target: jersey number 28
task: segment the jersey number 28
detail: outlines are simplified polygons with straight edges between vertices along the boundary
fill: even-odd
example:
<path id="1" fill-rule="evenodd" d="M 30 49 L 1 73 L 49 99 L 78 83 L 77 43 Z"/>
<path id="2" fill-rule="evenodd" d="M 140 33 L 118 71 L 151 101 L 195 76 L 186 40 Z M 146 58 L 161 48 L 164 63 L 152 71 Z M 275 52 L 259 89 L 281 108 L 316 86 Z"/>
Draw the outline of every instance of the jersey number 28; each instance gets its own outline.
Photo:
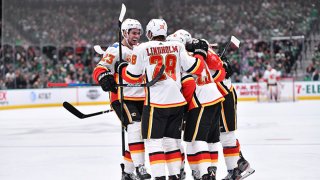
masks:
<path id="1" fill-rule="evenodd" d="M 176 80 L 176 70 L 175 72 L 176 67 L 176 63 L 177 59 L 176 55 L 172 54 L 166 54 L 166 56 L 164 57 L 161 55 L 154 55 L 150 56 L 149 60 L 150 64 L 157 64 L 157 65 L 153 73 L 153 78 L 159 73 L 160 69 L 163 64 L 163 58 L 165 61 L 165 73 L 174 80 Z M 164 73 L 160 79 L 160 80 L 164 80 L 166 79 L 166 75 Z"/>

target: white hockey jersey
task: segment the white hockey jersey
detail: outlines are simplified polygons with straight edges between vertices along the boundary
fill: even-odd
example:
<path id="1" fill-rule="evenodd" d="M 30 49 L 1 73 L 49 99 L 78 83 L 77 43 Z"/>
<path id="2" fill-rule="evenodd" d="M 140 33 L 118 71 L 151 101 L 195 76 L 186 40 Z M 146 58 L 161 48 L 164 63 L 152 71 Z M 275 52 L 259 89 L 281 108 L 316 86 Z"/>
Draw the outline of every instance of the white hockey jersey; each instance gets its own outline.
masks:
<path id="1" fill-rule="evenodd" d="M 271 71 L 267 70 L 265 71 L 263 76 L 263 80 L 264 79 L 266 80 L 268 84 L 276 84 L 278 79 L 280 76 L 278 72 L 274 69 L 269 70 Z"/>
<path id="2" fill-rule="evenodd" d="M 206 69 L 202 70 L 206 72 L 201 75 L 193 75 L 193 79 L 195 80 L 195 92 L 192 98 L 193 99 L 188 100 L 189 106 L 189 110 L 196 107 L 200 106 L 209 106 L 215 104 L 224 100 L 224 98 L 222 94 L 219 90 L 216 83 L 214 81 L 210 72 L 209 68 L 205 64 L 205 68 Z M 183 79 L 187 78 L 191 74 L 183 73 L 182 78 L 182 83 L 184 83 Z M 182 91 L 185 92 L 189 93 L 192 91 L 184 91 L 186 90 Z M 191 96 L 187 95 L 187 97 Z"/>
<path id="3" fill-rule="evenodd" d="M 128 65 L 126 69 L 126 73 L 124 77 L 134 80 L 144 74 L 146 75 L 146 81 L 150 81 L 156 76 L 160 69 L 163 64 L 165 65 L 165 73 L 158 82 L 154 85 L 146 89 L 146 105 L 157 107 L 175 107 L 184 105 L 186 102 L 180 90 L 181 88 L 181 73 L 184 71 L 194 74 L 201 73 L 203 66 L 204 62 L 202 58 L 195 58 L 188 55 L 183 44 L 178 42 L 149 41 L 141 44 L 135 48 L 132 57 L 132 63 Z"/>
<path id="4" fill-rule="evenodd" d="M 115 72 L 114 66 L 117 61 L 120 61 L 119 56 L 119 43 L 114 43 L 112 46 L 108 47 L 108 48 L 103 55 L 103 57 L 100 61 L 97 66 L 100 66 L 108 68 L 112 73 L 116 73 Z M 123 89 L 124 99 L 127 100 L 144 100 L 145 96 L 144 88 L 140 87 L 124 87 Z M 131 63 L 131 60 L 132 50 L 127 47 L 122 45 L 122 59 L 130 63 Z M 112 93 L 111 96 L 111 102 L 115 99 L 119 99 L 119 97 L 115 97 L 120 93 L 116 94 Z M 124 80 L 123 79 L 123 83 L 129 83 Z M 115 78 L 118 83 L 118 78 Z"/>

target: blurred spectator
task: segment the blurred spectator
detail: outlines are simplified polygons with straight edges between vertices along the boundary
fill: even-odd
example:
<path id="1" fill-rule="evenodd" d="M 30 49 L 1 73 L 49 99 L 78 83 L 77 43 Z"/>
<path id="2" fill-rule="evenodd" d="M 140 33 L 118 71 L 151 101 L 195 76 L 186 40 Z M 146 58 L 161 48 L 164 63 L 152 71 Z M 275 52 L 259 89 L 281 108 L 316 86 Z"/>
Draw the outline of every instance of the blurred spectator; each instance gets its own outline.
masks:
<path id="1" fill-rule="evenodd" d="M 316 70 L 312 73 L 312 80 L 315 81 L 319 81 L 319 72 L 320 71 Z"/>
<path id="2" fill-rule="evenodd" d="M 2 45 L 0 49 L 0 89 L 10 88 L 44 88 L 47 82 L 81 82 L 92 83 L 91 72 L 102 56 L 93 52 L 92 45 L 99 44 L 106 47 L 112 42 L 117 41 L 119 8 L 122 2 L 112 0 L 108 1 L 98 0 L 69 0 L 50 1 L 28 0 L 23 1 L 17 0 L 10 0 L 4 4 L 2 22 Z M 176 1 L 162 0 L 157 3 L 140 0 L 133 2 L 129 0 L 123 0 L 128 6 L 126 15 L 139 19 L 144 25 L 151 18 L 163 17 L 170 27 L 169 33 L 182 28 L 187 30 L 197 38 L 206 38 L 211 43 L 218 43 L 222 48 L 229 39 L 231 34 L 241 39 L 241 48 L 237 50 L 228 50 L 226 54 L 232 63 L 232 67 L 235 72 L 232 78 L 236 82 L 243 82 L 258 81 L 268 64 L 272 65 L 285 76 L 293 76 L 297 66 L 297 60 L 301 57 L 303 40 L 278 40 L 270 41 L 270 37 L 278 36 L 307 35 L 312 29 L 316 33 L 320 32 L 312 27 L 320 22 L 319 16 L 320 2 L 312 0 L 284 0 L 280 1 L 268 0 L 250 0 L 244 1 L 228 0 L 220 1 L 204 0 L 200 3 L 196 1 L 182 0 Z M 320 68 L 320 43 L 319 43 L 312 58 L 313 66 L 306 69 L 306 79 L 316 79 Z"/>
<path id="3" fill-rule="evenodd" d="M 252 83 L 253 82 L 253 78 L 251 73 L 249 72 L 247 72 L 242 78 L 242 82 L 245 83 Z"/>

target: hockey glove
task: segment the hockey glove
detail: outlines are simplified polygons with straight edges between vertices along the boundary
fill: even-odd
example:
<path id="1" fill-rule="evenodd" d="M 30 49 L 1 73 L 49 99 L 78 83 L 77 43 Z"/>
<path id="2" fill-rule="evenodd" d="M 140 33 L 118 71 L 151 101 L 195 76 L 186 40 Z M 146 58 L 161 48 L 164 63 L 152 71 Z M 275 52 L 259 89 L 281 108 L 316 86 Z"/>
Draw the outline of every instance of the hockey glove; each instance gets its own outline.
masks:
<path id="1" fill-rule="evenodd" d="M 194 50 L 193 52 L 194 54 L 198 54 L 202 56 L 205 60 L 207 56 L 208 47 L 208 43 L 204 40 L 200 39 L 197 39 L 192 42 Z"/>
<path id="2" fill-rule="evenodd" d="M 98 76 L 98 80 L 99 84 L 103 90 L 104 91 L 110 91 L 116 93 L 117 93 L 117 89 L 116 82 L 113 75 L 110 71 L 105 71 L 107 72 L 102 73 Z"/>
<path id="3" fill-rule="evenodd" d="M 219 58 L 223 61 L 223 66 L 226 72 L 225 80 L 226 79 L 227 79 L 231 77 L 233 73 L 233 69 L 232 68 L 231 63 L 227 57 L 223 55 L 223 56 Z"/>

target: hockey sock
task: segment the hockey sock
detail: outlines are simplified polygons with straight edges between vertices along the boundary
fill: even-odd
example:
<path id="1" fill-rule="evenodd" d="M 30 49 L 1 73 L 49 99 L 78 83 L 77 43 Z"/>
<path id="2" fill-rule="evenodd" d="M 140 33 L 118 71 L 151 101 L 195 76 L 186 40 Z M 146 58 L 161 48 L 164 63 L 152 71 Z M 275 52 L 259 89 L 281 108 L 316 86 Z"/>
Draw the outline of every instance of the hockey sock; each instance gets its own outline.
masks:
<path id="1" fill-rule="evenodd" d="M 129 174 L 133 173 L 135 170 L 135 168 L 133 164 L 130 152 L 126 150 L 125 152 L 124 161 L 124 172 L 128 173 Z"/>
<path id="2" fill-rule="evenodd" d="M 201 178 L 204 174 L 208 174 L 207 168 L 211 166 L 211 159 L 209 150 L 208 145 L 208 143 L 204 141 L 195 141 L 193 142 L 187 142 L 187 157 L 191 170 L 199 171 Z"/>
<path id="3" fill-rule="evenodd" d="M 164 139 L 163 137 L 163 146 L 165 151 L 165 155 L 166 163 L 168 168 L 169 176 L 174 175 L 180 174 L 181 167 L 182 163 L 182 155 L 180 149 L 180 142 L 182 142 L 178 139 L 169 138 L 165 137 Z"/>
<path id="4" fill-rule="evenodd" d="M 163 147 L 163 139 L 149 139 L 145 140 L 145 146 L 147 150 L 149 153 L 149 158 L 152 175 L 153 177 L 157 177 L 166 176 L 165 167 L 166 162 Z"/>
<path id="5" fill-rule="evenodd" d="M 218 156 L 219 148 L 218 150 L 219 146 L 219 142 L 215 143 L 209 143 L 209 149 L 211 160 L 211 166 L 219 167 L 218 166 Z"/>
<path id="6" fill-rule="evenodd" d="M 222 133 L 221 132 L 220 139 L 223 147 L 223 151 L 226 164 L 228 170 L 232 170 L 237 167 L 237 162 L 239 159 L 240 145 L 237 139 L 236 139 L 234 131 L 230 131 L 232 132 Z"/>
<path id="7" fill-rule="evenodd" d="M 144 165 L 145 163 L 145 154 L 144 156 L 145 150 L 144 143 L 142 138 L 141 137 L 141 130 L 140 125 L 141 127 L 141 122 L 133 122 L 133 124 L 129 124 L 127 128 L 128 136 L 129 149 L 130 151 L 132 160 L 135 167 L 137 167 L 140 165 Z"/>

